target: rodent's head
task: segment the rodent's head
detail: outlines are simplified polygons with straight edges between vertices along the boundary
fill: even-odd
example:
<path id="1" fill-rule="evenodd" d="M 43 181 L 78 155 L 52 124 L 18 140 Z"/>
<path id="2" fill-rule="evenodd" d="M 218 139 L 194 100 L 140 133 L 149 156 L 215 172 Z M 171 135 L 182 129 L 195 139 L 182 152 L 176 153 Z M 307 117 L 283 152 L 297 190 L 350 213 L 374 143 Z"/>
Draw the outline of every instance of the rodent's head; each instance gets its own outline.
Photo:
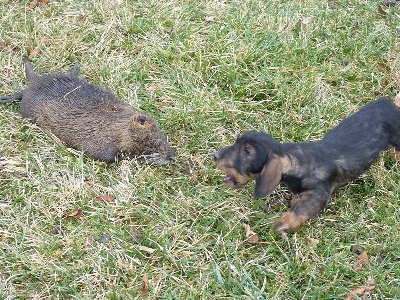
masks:
<path id="1" fill-rule="evenodd" d="M 122 144 L 123 152 L 130 156 L 150 163 L 163 164 L 167 163 L 174 159 L 175 155 L 168 142 L 167 139 L 161 131 L 157 123 L 152 117 L 140 113 L 136 113 L 131 116 L 129 127 L 123 139 Z"/>

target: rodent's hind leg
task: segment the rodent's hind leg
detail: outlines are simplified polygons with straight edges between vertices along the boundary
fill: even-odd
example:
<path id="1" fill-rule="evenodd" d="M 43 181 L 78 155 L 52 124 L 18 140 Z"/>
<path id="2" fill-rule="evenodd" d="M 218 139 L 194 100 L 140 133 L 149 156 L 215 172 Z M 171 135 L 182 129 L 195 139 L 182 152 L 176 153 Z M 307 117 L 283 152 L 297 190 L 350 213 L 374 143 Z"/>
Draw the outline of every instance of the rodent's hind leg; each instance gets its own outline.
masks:
<path id="1" fill-rule="evenodd" d="M 73 68 L 70 72 L 72 75 L 78 75 L 79 71 L 80 73 L 81 65 L 77 63 L 76 63 Z"/>

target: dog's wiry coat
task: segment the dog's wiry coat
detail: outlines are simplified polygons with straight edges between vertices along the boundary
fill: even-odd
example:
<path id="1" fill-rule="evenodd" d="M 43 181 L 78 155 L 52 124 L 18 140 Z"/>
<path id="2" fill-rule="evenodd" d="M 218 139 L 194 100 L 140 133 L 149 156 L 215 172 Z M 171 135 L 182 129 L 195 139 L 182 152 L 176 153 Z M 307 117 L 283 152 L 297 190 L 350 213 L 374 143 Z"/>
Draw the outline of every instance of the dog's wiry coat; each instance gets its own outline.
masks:
<path id="1" fill-rule="evenodd" d="M 346 118 L 330 131 L 326 135 L 323 139 L 311 142 L 293 143 L 280 143 L 266 133 L 251 131 L 246 132 L 239 137 L 233 145 L 222 149 L 214 154 L 214 158 L 217 165 L 226 175 L 222 181 L 229 187 L 236 188 L 243 187 L 248 181 L 256 180 L 254 195 L 257 198 L 265 197 L 275 189 L 281 181 L 293 192 L 294 196 L 290 203 L 290 209 L 280 218 L 275 222 L 274 227 L 279 231 L 292 231 L 322 210 L 330 199 L 334 190 L 340 186 L 356 178 L 368 169 L 374 161 L 378 158 L 381 151 L 393 146 L 396 151 L 400 151 L 400 112 L 388 98 L 381 98 L 366 105 L 354 114 Z"/>

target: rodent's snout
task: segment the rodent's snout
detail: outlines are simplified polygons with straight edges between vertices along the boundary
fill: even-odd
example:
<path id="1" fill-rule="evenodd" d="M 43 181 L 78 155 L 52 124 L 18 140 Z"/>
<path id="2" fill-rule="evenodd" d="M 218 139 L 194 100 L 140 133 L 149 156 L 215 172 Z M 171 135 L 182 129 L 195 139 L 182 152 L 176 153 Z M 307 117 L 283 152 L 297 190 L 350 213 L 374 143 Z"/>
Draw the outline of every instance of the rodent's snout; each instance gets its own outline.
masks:
<path id="1" fill-rule="evenodd" d="M 169 154 L 168 159 L 171 161 L 175 159 L 176 157 L 176 156 L 175 152 L 171 150 Z"/>
<path id="2" fill-rule="evenodd" d="M 213 155 L 214 161 L 216 161 L 220 159 L 221 157 L 219 150 L 217 153 L 216 151 Z"/>

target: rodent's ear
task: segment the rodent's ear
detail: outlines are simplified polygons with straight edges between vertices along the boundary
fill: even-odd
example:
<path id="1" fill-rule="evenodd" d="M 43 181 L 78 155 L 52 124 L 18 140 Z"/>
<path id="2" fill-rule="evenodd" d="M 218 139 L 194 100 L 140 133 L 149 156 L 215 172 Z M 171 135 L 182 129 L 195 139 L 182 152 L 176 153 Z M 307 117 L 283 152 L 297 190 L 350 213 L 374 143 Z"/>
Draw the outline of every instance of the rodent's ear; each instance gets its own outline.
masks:
<path id="1" fill-rule="evenodd" d="M 145 126 L 147 121 L 147 117 L 144 115 L 136 114 L 132 116 L 133 124 L 135 126 L 139 125 L 140 126 Z"/>

